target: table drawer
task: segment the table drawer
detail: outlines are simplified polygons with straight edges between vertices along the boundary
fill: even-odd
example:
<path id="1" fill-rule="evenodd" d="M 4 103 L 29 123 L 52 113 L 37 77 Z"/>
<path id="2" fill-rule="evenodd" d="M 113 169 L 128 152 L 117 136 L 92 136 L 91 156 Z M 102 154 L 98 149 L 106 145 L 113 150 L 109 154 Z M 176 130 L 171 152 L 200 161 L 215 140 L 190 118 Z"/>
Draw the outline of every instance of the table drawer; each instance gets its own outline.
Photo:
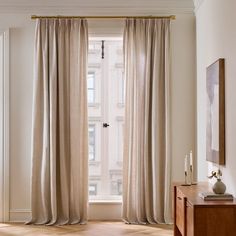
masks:
<path id="1" fill-rule="evenodd" d="M 194 217 L 193 206 L 188 202 L 186 202 L 186 218 L 187 236 L 194 236 Z"/>
<path id="2" fill-rule="evenodd" d="M 186 199 L 182 192 L 177 189 L 176 196 L 176 224 L 179 230 L 183 236 L 185 235 L 185 205 Z"/>

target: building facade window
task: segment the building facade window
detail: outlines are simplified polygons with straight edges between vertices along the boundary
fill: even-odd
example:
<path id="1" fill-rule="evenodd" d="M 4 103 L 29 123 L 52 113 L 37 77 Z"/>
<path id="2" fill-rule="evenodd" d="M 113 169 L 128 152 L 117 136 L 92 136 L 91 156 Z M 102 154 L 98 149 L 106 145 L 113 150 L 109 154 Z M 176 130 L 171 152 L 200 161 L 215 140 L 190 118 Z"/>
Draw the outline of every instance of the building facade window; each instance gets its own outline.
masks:
<path id="1" fill-rule="evenodd" d="M 95 124 L 89 124 L 88 133 L 89 133 L 88 137 L 89 135 L 89 161 L 95 161 L 95 154 L 96 156 L 95 147 L 96 142 L 95 129 L 96 129 Z"/>
<path id="2" fill-rule="evenodd" d="M 118 179 L 116 180 L 111 182 L 111 193 L 112 195 L 121 196 L 122 194 L 122 179 Z"/>
<path id="3" fill-rule="evenodd" d="M 118 180 L 117 183 L 117 193 L 118 195 L 122 195 L 123 190 L 121 189 L 123 189 L 122 180 Z"/>
<path id="4" fill-rule="evenodd" d="M 89 196 L 96 196 L 97 194 L 97 184 L 94 184 L 90 183 L 89 186 Z"/>
<path id="5" fill-rule="evenodd" d="M 89 134 L 89 200 L 94 201 L 99 200 L 106 201 L 115 200 L 120 201 L 122 194 L 122 181 L 123 141 L 122 127 L 124 114 L 124 85 L 123 62 L 123 50 L 122 39 L 110 39 L 104 40 L 104 59 L 101 58 L 101 51 L 102 41 L 97 39 L 93 40 L 89 39 L 88 73 L 87 80 L 88 98 Z M 107 127 L 103 125 L 105 123 L 110 124 Z"/>
<path id="6" fill-rule="evenodd" d="M 91 71 L 89 71 L 87 77 L 87 91 L 88 91 L 87 93 L 88 103 L 91 104 L 95 103 L 95 72 Z"/>

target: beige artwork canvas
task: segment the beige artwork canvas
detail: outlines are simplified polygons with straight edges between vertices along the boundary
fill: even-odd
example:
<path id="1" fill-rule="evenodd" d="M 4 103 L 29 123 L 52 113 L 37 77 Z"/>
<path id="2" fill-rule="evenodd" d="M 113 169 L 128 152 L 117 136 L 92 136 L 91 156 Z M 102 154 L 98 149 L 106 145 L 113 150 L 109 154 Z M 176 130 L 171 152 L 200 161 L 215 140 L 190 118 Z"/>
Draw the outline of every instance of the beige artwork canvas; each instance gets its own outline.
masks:
<path id="1" fill-rule="evenodd" d="M 225 81 L 225 61 L 221 58 L 209 66 L 207 68 L 206 80 L 207 98 L 207 118 L 206 141 L 206 157 L 207 161 L 213 162 L 221 165 L 225 165 L 225 103 L 224 105 L 225 99 L 225 91 L 224 87 Z"/>

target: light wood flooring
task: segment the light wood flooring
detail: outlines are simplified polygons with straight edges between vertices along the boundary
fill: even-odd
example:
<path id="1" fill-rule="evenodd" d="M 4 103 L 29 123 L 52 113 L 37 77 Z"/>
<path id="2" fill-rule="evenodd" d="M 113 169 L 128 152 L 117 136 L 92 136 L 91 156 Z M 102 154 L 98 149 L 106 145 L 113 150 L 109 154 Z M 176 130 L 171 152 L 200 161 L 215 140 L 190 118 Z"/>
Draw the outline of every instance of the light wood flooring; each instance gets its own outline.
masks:
<path id="1" fill-rule="evenodd" d="M 172 226 L 164 225 L 129 225 L 122 222 L 100 221 L 89 222 L 87 225 L 53 226 L 38 226 L 26 225 L 17 223 L 8 223 L 0 224 L 0 236 L 13 236 L 17 235 L 24 236 L 34 236 L 55 235 L 53 236 L 60 235 L 66 235 L 71 236 L 75 235 L 88 236 L 149 236 L 147 235 L 156 236 L 173 236 Z"/>

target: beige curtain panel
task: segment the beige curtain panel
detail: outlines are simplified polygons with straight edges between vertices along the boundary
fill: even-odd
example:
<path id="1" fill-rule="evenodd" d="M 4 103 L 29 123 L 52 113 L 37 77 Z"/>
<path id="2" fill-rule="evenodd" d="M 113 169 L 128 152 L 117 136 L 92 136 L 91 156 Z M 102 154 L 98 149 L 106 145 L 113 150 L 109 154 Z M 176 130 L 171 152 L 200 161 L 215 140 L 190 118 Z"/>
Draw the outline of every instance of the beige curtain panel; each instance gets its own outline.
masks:
<path id="1" fill-rule="evenodd" d="M 123 218 L 125 222 L 142 224 L 151 223 L 171 223 L 171 169 L 170 146 L 170 121 L 169 106 L 170 54 L 170 19 L 127 19 L 125 27 L 124 40 L 125 65 L 126 87 L 126 102 L 124 139 L 124 160 L 123 169 L 124 173 L 123 182 Z"/>
<path id="2" fill-rule="evenodd" d="M 84 223 L 87 219 L 88 183 L 88 149 L 87 90 L 86 80 L 87 74 L 87 53 L 88 41 L 87 24 L 86 20 L 80 19 L 38 19 L 36 25 L 35 58 L 33 125 L 32 160 L 32 190 L 31 194 L 32 202 L 32 218 L 29 223 L 38 224 L 58 225 L 69 224 Z"/>

